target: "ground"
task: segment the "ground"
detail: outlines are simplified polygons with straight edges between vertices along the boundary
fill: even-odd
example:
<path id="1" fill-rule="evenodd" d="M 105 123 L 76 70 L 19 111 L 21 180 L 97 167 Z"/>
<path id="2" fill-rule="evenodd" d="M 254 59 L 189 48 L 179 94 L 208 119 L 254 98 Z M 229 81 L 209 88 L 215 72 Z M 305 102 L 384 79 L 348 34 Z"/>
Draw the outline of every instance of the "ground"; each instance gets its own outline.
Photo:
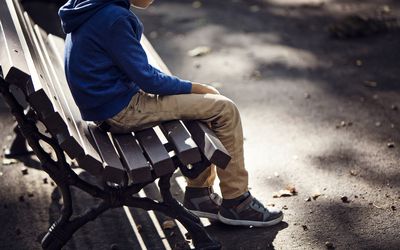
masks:
<path id="1" fill-rule="evenodd" d="M 216 223 L 207 226 L 207 230 L 222 242 L 225 249 L 326 249 L 327 241 L 338 249 L 400 249 L 400 190 L 399 150 L 400 146 L 400 100 L 399 51 L 400 33 L 395 30 L 354 39 L 335 39 L 329 36 L 328 27 L 349 14 L 376 16 L 378 12 L 399 17 L 400 5 L 394 1 L 284 0 L 244 1 L 194 1 L 171 0 L 155 2 L 147 11 L 136 11 L 145 25 L 145 34 L 171 70 L 181 78 L 212 84 L 236 103 L 242 115 L 245 138 L 245 157 L 250 176 L 251 193 L 265 203 L 286 209 L 284 223 L 274 227 L 262 229 L 229 227 Z M 0 166 L 0 220 L 3 225 L 0 235 L 0 249 L 39 249 L 38 239 L 56 217 L 59 205 L 55 189 L 49 181 L 45 183 L 46 174 L 29 166 L 27 175 L 22 174 L 22 163 Z M 117 209 L 105 214 L 97 221 L 90 223 L 77 233 L 66 249 L 130 249 L 137 247 L 137 241 L 132 238 L 132 230 L 122 210 Z M 5 106 L 1 111 L 1 135 L 5 138 L 11 134 L 12 121 Z M 289 197 L 273 198 L 273 193 L 289 187 L 295 187 L 297 194 Z M 200 46 L 211 48 L 210 53 L 197 57 L 190 57 L 187 52 Z M 151 249 L 164 249 L 161 243 L 153 242 Z M 134 217 L 140 219 L 145 213 L 133 211 Z M 176 195 L 181 199 L 182 191 L 175 185 Z M 2 140 L 3 147 L 10 142 Z M 85 203 L 92 201 L 84 196 Z"/>

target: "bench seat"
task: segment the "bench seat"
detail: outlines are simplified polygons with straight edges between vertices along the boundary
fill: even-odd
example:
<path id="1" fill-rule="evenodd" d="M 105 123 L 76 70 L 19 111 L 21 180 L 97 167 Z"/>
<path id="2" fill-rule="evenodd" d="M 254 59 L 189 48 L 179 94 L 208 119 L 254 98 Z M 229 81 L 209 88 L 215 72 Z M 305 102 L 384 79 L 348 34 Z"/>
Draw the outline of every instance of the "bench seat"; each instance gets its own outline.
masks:
<path id="1" fill-rule="evenodd" d="M 8 55 L 0 57 L 0 63 L 6 81 L 21 88 L 27 98 L 28 103 L 46 127 L 51 136 L 55 138 L 68 156 L 77 161 L 78 165 L 102 180 L 124 186 L 134 183 L 147 182 L 164 175 L 174 172 L 177 166 L 187 168 L 183 172 L 190 172 L 193 166 L 200 166 L 199 162 L 203 163 L 202 170 L 211 163 L 223 168 L 227 166 L 230 156 L 214 134 L 206 125 L 196 121 L 169 121 L 158 125 L 168 142 L 163 144 L 152 127 L 132 134 L 115 135 L 102 131 L 94 125 L 82 120 L 78 108 L 75 104 L 64 74 L 63 63 L 63 52 L 64 44 L 63 39 L 47 33 L 39 27 L 35 25 L 27 13 L 22 10 L 20 6 L 11 0 L 0 2 L 1 18 L 1 43 L 6 44 L 1 49 L 0 55 Z M 152 65 L 170 74 L 167 67 L 162 62 L 145 37 L 141 42 Z M 7 8 L 15 11 L 6 12 Z"/>

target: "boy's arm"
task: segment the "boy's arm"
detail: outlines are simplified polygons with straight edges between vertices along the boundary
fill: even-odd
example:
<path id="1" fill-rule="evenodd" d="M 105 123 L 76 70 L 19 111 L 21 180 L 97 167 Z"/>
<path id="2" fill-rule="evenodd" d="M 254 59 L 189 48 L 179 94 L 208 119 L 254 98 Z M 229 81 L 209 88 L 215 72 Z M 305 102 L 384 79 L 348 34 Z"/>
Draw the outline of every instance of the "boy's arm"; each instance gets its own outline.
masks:
<path id="1" fill-rule="evenodd" d="M 188 81 L 182 80 L 174 76 L 167 75 L 151 66 L 148 62 L 146 54 L 136 36 L 135 31 L 135 23 L 136 21 L 128 16 L 122 17 L 115 21 L 108 31 L 109 35 L 109 39 L 105 48 L 117 66 L 136 84 L 145 92 L 150 93 L 164 95 L 183 94 L 192 93 L 192 83 Z"/>
<path id="2" fill-rule="evenodd" d="M 209 85 L 197 83 L 192 82 L 192 88 L 191 93 L 202 94 L 220 94 L 218 90 L 215 88 Z"/>
<path id="3" fill-rule="evenodd" d="M 214 87 L 209 85 L 193 82 L 191 82 L 192 86 L 191 93 L 200 94 L 220 94 L 218 90 Z M 157 70 L 157 71 L 163 73 L 162 71 L 161 71 L 157 68 L 154 69 Z"/>

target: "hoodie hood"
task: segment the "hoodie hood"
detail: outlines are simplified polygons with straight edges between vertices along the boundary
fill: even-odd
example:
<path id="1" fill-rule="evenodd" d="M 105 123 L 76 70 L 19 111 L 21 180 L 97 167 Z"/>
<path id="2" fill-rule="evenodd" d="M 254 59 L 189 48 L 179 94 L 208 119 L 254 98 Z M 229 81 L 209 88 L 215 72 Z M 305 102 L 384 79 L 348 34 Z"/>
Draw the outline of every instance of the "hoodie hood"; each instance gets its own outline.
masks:
<path id="1" fill-rule="evenodd" d="M 130 0 L 68 0 L 68 2 L 61 7 L 58 13 L 61 19 L 62 26 L 63 30 L 66 34 L 70 33 L 79 27 L 98 11 L 104 7 L 110 4 L 116 4 L 120 5 L 129 9 L 130 5 Z"/>

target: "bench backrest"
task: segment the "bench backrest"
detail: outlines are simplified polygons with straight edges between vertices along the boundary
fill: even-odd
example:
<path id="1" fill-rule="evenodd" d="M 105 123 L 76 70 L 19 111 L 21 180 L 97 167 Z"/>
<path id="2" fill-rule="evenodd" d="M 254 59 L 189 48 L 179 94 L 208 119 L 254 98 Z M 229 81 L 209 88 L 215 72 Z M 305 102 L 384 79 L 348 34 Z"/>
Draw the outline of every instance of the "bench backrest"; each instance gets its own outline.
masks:
<path id="1" fill-rule="evenodd" d="M 22 89 L 30 105 L 49 132 L 57 140 L 61 147 L 70 158 L 76 160 L 81 167 L 102 180 L 123 185 L 131 183 L 148 182 L 160 176 L 174 172 L 176 167 L 172 157 L 178 158 L 185 173 L 196 172 L 188 166 L 202 162 L 203 168 L 211 162 L 225 168 L 231 158 L 225 149 L 213 133 L 207 126 L 196 121 L 185 121 L 186 126 L 180 121 L 172 121 L 160 124 L 160 129 L 169 142 L 163 145 L 154 127 L 130 134 L 114 135 L 102 131 L 92 124 L 83 121 L 69 89 L 65 78 L 63 64 L 63 51 L 64 43 L 63 39 L 48 34 L 32 22 L 27 13 L 23 11 L 17 0 L 7 0 L 0 2 L 0 62 L 6 81 L 17 86 Z M 142 43 L 151 64 L 167 73 L 171 73 L 144 37 Z M 193 140 L 188 130 L 194 135 Z M 168 151 L 174 149 L 174 153 Z"/>

